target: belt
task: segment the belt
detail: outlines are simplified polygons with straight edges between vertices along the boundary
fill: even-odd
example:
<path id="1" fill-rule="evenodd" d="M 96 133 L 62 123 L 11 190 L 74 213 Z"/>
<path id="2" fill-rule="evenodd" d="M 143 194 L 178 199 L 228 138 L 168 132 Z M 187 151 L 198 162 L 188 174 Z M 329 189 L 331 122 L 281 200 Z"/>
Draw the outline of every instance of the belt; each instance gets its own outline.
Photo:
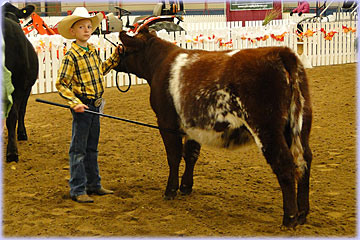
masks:
<path id="1" fill-rule="evenodd" d="M 96 107 L 100 107 L 102 103 L 102 98 L 92 99 L 90 99 L 82 97 L 77 96 L 81 101 L 83 103 L 87 105 L 92 105 Z"/>

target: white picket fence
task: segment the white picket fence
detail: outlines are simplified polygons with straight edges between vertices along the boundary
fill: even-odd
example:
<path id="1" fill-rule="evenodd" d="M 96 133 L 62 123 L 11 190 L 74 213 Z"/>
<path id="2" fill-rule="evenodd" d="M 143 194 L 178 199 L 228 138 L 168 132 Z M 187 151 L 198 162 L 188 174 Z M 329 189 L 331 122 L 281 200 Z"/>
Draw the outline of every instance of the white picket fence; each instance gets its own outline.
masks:
<path id="1" fill-rule="evenodd" d="M 173 33 L 159 32 L 159 37 L 163 38 L 181 47 L 188 49 L 199 49 L 215 51 L 219 50 L 253 48 L 267 46 L 287 46 L 297 52 L 299 44 L 303 49 L 302 61 L 309 61 L 312 66 L 327 65 L 357 62 L 355 48 L 356 32 L 343 33 L 342 26 L 350 27 L 356 29 L 357 25 L 357 21 L 340 22 L 336 23 L 304 24 L 304 32 L 309 29 L 316 31 L 312 37 L 304 37 L 302 42 L 299 42 L 296 33 L 296 23 L 290 22 L 286 19 L 265 27 L 259 26 L 255 23 L 248 23 L 246 27 L 241 27 L 241 22 L 234 22 L 230 23 L 222 22 L 187 23 L 186 33 L 182 32 Z M 38 36 L 34 37 L 28 37 L 38 51 L 39 63 L 40 66 L 38 79 L 32 89 L 32 94 L 47 93 L 56 91 L 55 84 L 58 70 L 65 52 L 71 47 L 71 41 L 64 39 L 60 35 L 52 36 Z M 114 46 L 107 41 L 102 35 L 98 36 L 93 35 L 88 42 L 98 46 L 99 54 L 103 60 L 107 59 L 114 50 Z M 116 86 L 116 73 L 113 69 L 110 73 L 105 76 L 105 87 L 111 87 Z M 128 75 L 124 73 L 118 73 L 118 81 L 120 86 L 124 86 L 128 85 L 129 81 Z M 323 27 L 326 32 L 337 31 L 332 40 L 324 40 L 324 33 L 319 31 Z M 132 74 L 131 80 L 133 85 L 146 83 L 145 79 L 140 79 Z M 117 45 L 119 43 L 118 34 L 114 33 L 105 36 Z M 277 40 L 270 35 L 279 37 L 283 34 L 283 41 Z"/>
<path id="2" fill-rule="evenodd" d="M 357 62 L 357 49 L 356 51 L 357 32 L 349 32 L 345 33 L 343 30 L 343 26 L 354 29 L 358 28 L 357 27 L 357 21 L 348 21 L 346 22 L 332 22 L 324 24 L 325 23 L 312 23 L 304 24 L 304 32 L 310 30 L 314 32 L 313 37 L 304 37 L 302 42 L 303 46 L 303 54 L 306 55 L 312 66 L 318 66 L 339 64 L 352 63 Z M 324 35 L 326 34 L 320 30 L 323 28 L 327 33 L 332 31 L 336 32 L 332 40 L 325 40 Z"/>

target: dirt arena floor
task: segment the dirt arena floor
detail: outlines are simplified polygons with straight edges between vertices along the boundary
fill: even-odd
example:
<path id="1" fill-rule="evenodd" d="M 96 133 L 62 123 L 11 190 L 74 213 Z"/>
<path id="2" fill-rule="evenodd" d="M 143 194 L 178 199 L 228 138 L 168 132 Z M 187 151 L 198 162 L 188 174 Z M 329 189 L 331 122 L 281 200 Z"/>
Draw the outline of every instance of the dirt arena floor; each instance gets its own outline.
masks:
<path id="1" fill-rule="evenodd" d="M 276 178 L 255 144 L 246 150 L 228 151 L 203 147 L 195 171 L 193 194 L 186 196 L 178 196 L 175 200 L 167 201 L 163 197 L 168 175 L 168 168 L 163 143 L 157 130 L 105 118 L 101 120 L 101 133 L 99 149 L 99 162 L 103 186 L 115 191 L 114 195 L 94 196 L 95 204 L 80 204 L 70 200 L 68 192 L 68 151 L 71 133 L 71 114 L 68 110 L 35 102 L 36 97 L 62 103 L 66 102 L 56 93 L 30 96 L 26 119 L 29 141 L 19 143 L 20 162 L 7 164 L 3 159 L 3 235 L 7 237 L 55 237 L 59 236 L 132 237 L 183 236 L 187 237 L 252 236 L 356 237 L 356 64 L 308 68 L 314 115 L 313 126 L 310 142 L 313 153 L 310 199 L 311 211 L 306 224 L 292 229 L 283 230 L 280 226 L 282 219 L 282 194 Z M 155 116 L 149 106 L 149 87 L 145 85 L 134 86 L 127 94 L 120 93 L 116 88 L 107 88 L 104 96 L 107 101 L 105 113 L 128 119 L 155 124 Z M 2 140 L 7 141 L 6 132 Z"/>

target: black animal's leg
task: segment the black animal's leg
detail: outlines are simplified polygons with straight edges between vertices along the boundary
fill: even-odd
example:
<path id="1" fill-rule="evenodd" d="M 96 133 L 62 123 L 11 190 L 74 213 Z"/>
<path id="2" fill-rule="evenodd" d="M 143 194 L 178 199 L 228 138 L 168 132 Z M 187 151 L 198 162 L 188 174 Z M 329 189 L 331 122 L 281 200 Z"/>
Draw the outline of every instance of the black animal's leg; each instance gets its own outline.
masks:
<path id="1" fill-rule="evenodd" d="M 9 162 L 14 162 L 12 161 L 18 162 L 18 151 L 15 132 L 18 117 L 18 113 L 20 105 L 19 99 L 15 92 L 12 94 L 13 98 L 13 105 L 6 120 L 6 124 L 8 131 L 8 140 L 6 157 L 6 161 Z"/>
<path id="2" fill-rule="evenodd" d="M 180 192 L 183 194 L 190 194 L 192 191 L 193 181 L 193 177 L 194 167 L 198 158 L 200 151 L 201 147 L 199 143 L 193 140 L 188 140 L 185 142 L 183 154 L 185 161 L 186 165 L 185 167 L 185 171 L 182 177 L 182 179 L 180 187 Z"/>
<path id="3" fill-rule="evenodd" d="M 266 138 L 260 136 L 261 141 L 263 145 L 263 153 L 267 161 L 271 166 L 273 171 L 276 175 L 279 183 L 282 190 L 283 200 L 283 209 L 284 213 L 283 218 L 283 225 L 287 227 L 295 227 L 297 224 L 297 219 L 298 211 L 296 199 L 295 178 L 295 167 L 292 155 L 288 147 L 283 134 L 279 133 L 280 134 L 265 134 Z"/>
<path id="4" fill-rule="evenodd" d="M 306 162 L 306 168 L 302 177 L 298 181 L 298 185 L 297 200 L 299 213 L 298 220 L 298 224 L 303 224 L 306 222 L 306 218 L 309 212 L 310 207 L 309 206 L 309 183 L 310 173 L 312 158 L 312 153 L 309 144 L 309 137 L 311 125 L 311 114 L 306 114 L 308 115 L 304 115 L 304 119 L 301 139 L 303 147 L 304 153 L 303 157 Z"/>
<path id="5" fill-rule="evenodd" d="M 309 146 L 303 146 L 304 150 L 304 158 L 306 162 L 307 167 L 304 172 L 304 174 L 298 181 L 298 186 L 297 199 L 299 214 L 298 218 L 298 222 L 299 224 L 303 224 L 306 222 L 306 218 L 309 212 L 310 207 L 309 206 L 309 188 L 310 170 L 311 166 L 312 156 L 311 150 Z"/>
<path id="6" fill-rule="evenodd" d="M 18 115 L 18 124 L 17 133 L 17 137 L 19 141 L 23 140 L 27 140 L 28 138 L 24 121 L 26 110 L 26 108 L 29 96 L 30 96 L 31 89 L 32 88 L 28 89 L 24 96 L 22 98 Z"/>
<path id="7" fill-rule="evenodd" d="M 161 136 L 162 136 L 166 151 L 169 168 L 169 176 L 164 198 L 167 199 L 174 199 L 177 194 L 177 190 L 179 189 L 179 167 L 182 155 L 182 138 L 180 134 L 177 134 L 161 130 L 160 129 Z"/>

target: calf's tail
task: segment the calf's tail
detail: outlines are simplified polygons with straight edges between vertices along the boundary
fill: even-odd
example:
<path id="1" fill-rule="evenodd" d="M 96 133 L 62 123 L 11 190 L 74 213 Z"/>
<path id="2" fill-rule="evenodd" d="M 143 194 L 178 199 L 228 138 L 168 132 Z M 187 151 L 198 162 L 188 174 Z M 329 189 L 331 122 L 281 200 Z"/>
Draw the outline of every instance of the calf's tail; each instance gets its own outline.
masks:
<path id="1" fill-rule="evenodd" d="M 288 119 L 290 127 L 290 132 L 291 140 L 290 151 L 291 151 L 296 169 L 295 175 L 297 181 L 301 178 L 307 166 L 305 161 L 303 157 L 304 151 L 302 145 L 301 138 L 301 134 L 303 121 L 304 103 L 305 101 L 300 88 L 300 82 L 303 78 L 299 75 L 304 74 L 304 68 L 301 62 L 295 54 L 290 49 L 286 48 L 280 54 L 285 68 L 288 74 L 288 79 L 291 91 L 291 99 L 290 106 L 288 114 L 289 118 Z"/>

